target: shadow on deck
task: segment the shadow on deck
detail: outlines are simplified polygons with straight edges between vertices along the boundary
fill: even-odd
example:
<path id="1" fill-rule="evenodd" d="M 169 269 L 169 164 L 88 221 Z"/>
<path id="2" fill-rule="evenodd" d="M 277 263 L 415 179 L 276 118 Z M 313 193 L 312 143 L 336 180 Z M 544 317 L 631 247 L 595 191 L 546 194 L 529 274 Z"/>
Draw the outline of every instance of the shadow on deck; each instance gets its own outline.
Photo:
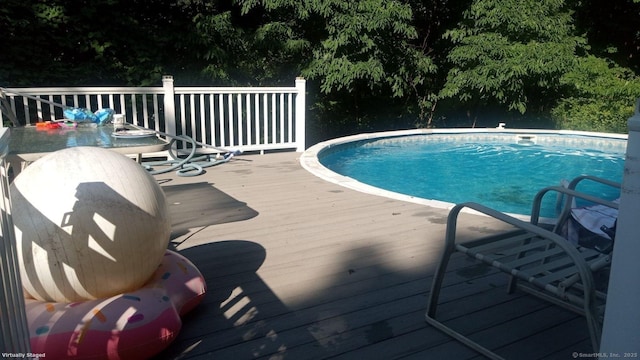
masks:
<path id="1" fill-rule="evenodd" d="M 427 297 L 442 241 L 444 211 L 433 211 L 420 206 L 352 192 L 318 180 L 305 173 L 296 185 L 278 184 L 283 194 L 274 194 L 265 184 L 270 178 L 254 174 L 225 182 L 223 174 L 218 173 L 216 188 L 209 182 L 173 185 L 169 182 L 163 185 L 174 215 L 174 245 L 202 271 L 209 289 L 203 303 L 185 318 L 182 331 L 176 341 L 154 359 L 445 359 L 471 359 L 482 357 L 424 322 Z M 570 359 L 573 353 L 590 354 L 591 349 L 584 318 L 525 294 L 506 294 L 507 277 L 461 256 L 454 256 L 442 291 L 439 319 L 507 358 L 528 359 Z M 243 181 L 255 181 L 254 191 L 274 197 L 281 203 L 245 196 L 257 205 L 237 200 L 246 185 Z M 278 166 L 253 164 L 253 171 L 278 171 Z M 484 232 L 484 227 L 473 225 L 470 233 Z M 355 231 L 344 230 L 339 221 L 355 227 Z M 227 174 L 238 173 L 231 166 Z M 311 200 L 322 199 L 317 205 Z M 346 213 L 351 219 L 342 220 Z"/>
<path id="2" fill-rule="evenodd" d="M 346 359 L 441 358 L 467 359 L 479 356 L 423 322 L 430 270 L 420 274 L 402 274 L 378 264 L 370 264 L 371 260 L 383 256 L 370 249 L 361 249 L 346 260 L 342 269 L 344 276 L 336 276 L 333 284 L 326 284 L 326 292 L 311 294 L 290 308 L 282 302 L 256 272 L 267 255 L 264 248 L 251 241 L 229 240 L 187 249 L 180 252 L 195 262 L 207 279 L 208 295 L 203 304 L 185 319 L 184 327 L 176 343 L 158 358 L 237 359 L 269 358 L 274 359 L 305 359 L 342 358 Z M 483 265 L 472 264 L 464 257 L 456 260 L 457 270 L 450 274 L 442 298 L 440 317 L 457 329 L 493 349 L 506 358 L 531 359 L 552 358 L 565 359 L 575 352 L 587 353 L 591 351 L 584 319 L 572 313 L 523 294 L 508 295 L 505 289 L 507 278 Z"/>
<path id="3" fill-rule="evenodd" d="M 216 188 L 210 184 L 205 182 L 171 185 L 162 186 L 168 203 L 172 221 L 172 239 L 177 237 L 189 231 L 189 229 L 250 219 L 258 215 L 256 211 L 248 207 L 246 203 L 237 200 Z"/>

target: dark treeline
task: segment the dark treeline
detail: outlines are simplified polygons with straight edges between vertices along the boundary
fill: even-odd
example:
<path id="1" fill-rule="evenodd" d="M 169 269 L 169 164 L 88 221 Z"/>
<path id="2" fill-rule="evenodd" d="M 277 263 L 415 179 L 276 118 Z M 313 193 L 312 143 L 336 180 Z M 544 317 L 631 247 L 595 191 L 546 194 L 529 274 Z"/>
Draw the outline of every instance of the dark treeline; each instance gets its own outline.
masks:
<path id="1" fill-rule="evenodd" d="M 634 101 L 640 94 L 640 0 L 252 0 L 4 0 L 0 12 L 0 86 L 159 85 L 162 74 L 173 74 L 177 85 L 247 86 L 252 85 L 292 85 L 296 75 L 308 79 L 310 131 L 317 140 L 336 135 L 373 130 L 432 126 L 493 126 L 506 121 L 509 127 L 552 127 L 597 131 L 626 132 L 626 120 L 632 113 Z"/>

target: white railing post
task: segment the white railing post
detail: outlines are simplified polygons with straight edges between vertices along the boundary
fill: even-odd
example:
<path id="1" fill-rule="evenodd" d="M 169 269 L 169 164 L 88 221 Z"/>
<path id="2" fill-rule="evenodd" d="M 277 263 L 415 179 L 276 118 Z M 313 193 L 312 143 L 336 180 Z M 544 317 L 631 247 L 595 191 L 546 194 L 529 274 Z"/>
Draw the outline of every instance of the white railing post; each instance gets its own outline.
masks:
<path id="1" fill-rule="evenodd" d="M 640 98 L 636 105 L 635 115 L 630 118 L 628 122 L 629 133 L 628 137 L 615 241 L 613 252 L 604 323 L 600 352 L 607 357 L 638 357 L 640 353 L 640 307 L 637 302 L 640 297 L 640 265 L 640 244 L 638 237 L 637 223 L 640 212 Z"/>
<path id="2" fill-rule="evenodd" d="M 304 152 L 306 148 L 306 117 L 305 119 L 306 111 L 306 81 L 303 77 L 298 77 L 295 81 L 295 85 L 297 93 L 295 103 L 296 108 L 295 111 L 295 117 L 296 129 L 295 133 L 296 139 L 295 139 L 297 146 L 296 151 L 300 152 Z"/>
<path id="3" fill-rule="evenodd" d="M 169 75 L 165 75 L 162 79 L 164 95 L 164 110 L 165 128 L 165 132 L 171 135 L 177 135 L 176 129 L 175 106 L 175 99 L 174 82 L 173 77 Z"/>
<path id="4" fill-rule="evenodd" d="M 13 221 L 11 215 L 11 201 L 9 192 L 8 171 L 5 156 L 7 155 L 10 129 L 0 129 L 0 270 L 0 349 L 3 354 L 28 354 L 30 350 L 29 336 L 23 292 L 20 276 Z"/>

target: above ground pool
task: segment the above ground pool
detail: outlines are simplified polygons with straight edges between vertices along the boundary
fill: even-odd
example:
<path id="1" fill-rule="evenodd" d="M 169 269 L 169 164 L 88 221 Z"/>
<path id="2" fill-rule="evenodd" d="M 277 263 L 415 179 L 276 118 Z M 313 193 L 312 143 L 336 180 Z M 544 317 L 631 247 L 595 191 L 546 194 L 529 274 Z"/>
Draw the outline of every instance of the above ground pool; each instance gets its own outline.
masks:
<path id="1" fill-rule="evenodd" d="M 627 136 L 596 133 L 493 129 L 444 129 L 367 134 L 337 139 L 319 144 L 307 150 L 301 159 L 303 166 L 315 174 L 328 180 L 363 191 L 438 206 L 448 206 L 452 203 L 474 201 L 507 213 L 529 215 L 533 198 L 537 191 L 546 186 L 559 185 L 563 179 L 569 180 L 584 173 L 620 182 L 622 178 Z M 578 189 L 612 200 L 620 195 L 616 189 L 591 184 Z M 548 196 L 543 203 L 543 217 L 554 217 L 556 212 L 556 196 Z"/>

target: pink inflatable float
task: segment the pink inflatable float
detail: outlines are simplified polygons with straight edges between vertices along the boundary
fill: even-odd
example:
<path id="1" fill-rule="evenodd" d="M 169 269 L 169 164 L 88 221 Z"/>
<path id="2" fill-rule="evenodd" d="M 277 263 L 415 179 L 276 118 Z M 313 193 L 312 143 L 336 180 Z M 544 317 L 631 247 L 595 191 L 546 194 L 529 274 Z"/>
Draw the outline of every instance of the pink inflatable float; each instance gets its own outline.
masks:
<path id="1" fill-rule="evenodd" d="M 32 352 L 45 354 L 48 359 L 141 359 L 151 357 L 166 348 L 176 337 L 181 327 L 181 317 L 195 307 L 202 299 L 207 289 L 203 277 L 197 268 L 186 258 L 172 251 L 167 251 L 160 265 L 148 282 L 139 290 L 101 299 L 69 303 L 48 302 L 31 299 L 26 299 L 26 306 Z"/>
<path id="2" fill-rule="evenodd" d="M 202 275 L 194 265 L 181 255 L 167 250 L 171 232 L 171 220 L 165 195 L 157 181 L 138 164 L 125 156 L 109 150 L 96 147 L 72 147 L 46 155 L 23 170 L 10 185 L 19 266 L 26 303 L 27 316 L 32 351 L 49 359 L 141 359 L 150 357 L 166 348 L 176 337 L 182 325 L 180 317 L 201 301 L 206 289 Z"/>

